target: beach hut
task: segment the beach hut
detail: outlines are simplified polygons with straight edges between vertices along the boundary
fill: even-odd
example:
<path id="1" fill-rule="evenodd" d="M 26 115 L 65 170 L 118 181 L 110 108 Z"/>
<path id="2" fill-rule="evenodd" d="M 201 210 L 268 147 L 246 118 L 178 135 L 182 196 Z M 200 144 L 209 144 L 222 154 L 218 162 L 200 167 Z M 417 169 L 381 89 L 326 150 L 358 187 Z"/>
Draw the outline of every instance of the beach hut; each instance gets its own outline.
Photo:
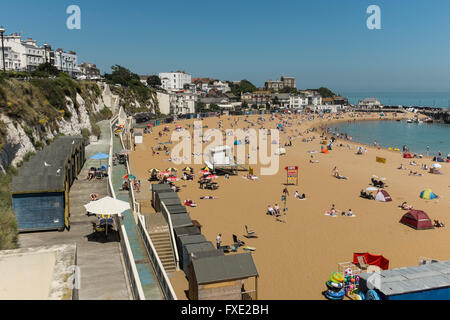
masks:
<path id="1" fill-rule="evenodd" d="M 434 193 L 433 193 L 431 189 L 424 189 L 420 194 L 420 198 L 428 200 L 430 200 L 438 198 L 438 196 Z"/>
<path id="2" fill-rule="evenodd" d="M 157 193 L 156 195 L 155 208 L 156 212 L 160 212 L 162 209 L 161 201 L 162 202 L 170 199 L 173 200 L 177 200 L 174 202 L 175 201 L 171 201 L 171 205 L 175 204 L 181 204 L 181 203 L 178 197 L 177 193 L 172 191 L 173 192 L 167 192 Z"/>
<path id="3" fill-rule="evenodd" d="M 257 285 L 258 273 L 251 254 L 246 253 L 242 254 L 224 255 L 210 257 L 196 258 L 192 259 L 189 269 L 189 300 L 238 300 L 251 299 L 257 300 Z M 251 284 L 246 280 L 254 278 L 254 286 L 251 291 L 246 286 Z"/>
<path id="4" fill-rule="evenodd" d="M 425 212 L 420 210 L 412 210 L 407 213 L 401 218 L 400 223 L 402 223 L 417 230 L 433 229 L 434 228 L 431 220 Z"/>
<path id="5" fill-rule="evenodd" d="M 186 247 L 187 245 L 199 243 L 204 243 L 208 242 L 204 235 L 201 234 L 197 235 L 188 235 L 177 237 L 176 241 L 177 243 L 178 254 L 180 259 L 180 264 L 181 268 L 186 272 L 187 275 L 187 269 L 189 261 L 190 262 L 188 249 L 187 251 Z"/>
<path id="6" fill-rule="evenodd" d="M 78 164 L 83 165 L 85 160 L 84 157 L 84 140 L 78 136 L 68 136 L 59 138 L 32 157 L 21 168 L 18 175 L 13 178 L 11 188 L 13 209 L 15 213 L 18 225 L 19 232 L 54 230 L 64 230 L 64 228 L 69 228 L 69 218 L 70 214 L 69 199 L 69 192 L 70 188 L 77 176 L 79 171 Z"/>
<path id="7" fill-rule="evenodd" d="M 375 276 L 373 273 L 360 273 L 359 289 L 365 294 L 367 300 L 450 300 L 450 279 L 448 276 L 448 271 L 450 267 L 450 261 L 438 261 L 420 265 L 388 270 L 384 270 Z"/>
<path id="8" fill-rule="evenodd" d="M 375 197 L 376 202 L 377 201 L 384 202 L 388 202 L 392 201 L 392 199 L 390 195 L 389 195 L 387 191 L 383 190 L 379 190 Z"/>

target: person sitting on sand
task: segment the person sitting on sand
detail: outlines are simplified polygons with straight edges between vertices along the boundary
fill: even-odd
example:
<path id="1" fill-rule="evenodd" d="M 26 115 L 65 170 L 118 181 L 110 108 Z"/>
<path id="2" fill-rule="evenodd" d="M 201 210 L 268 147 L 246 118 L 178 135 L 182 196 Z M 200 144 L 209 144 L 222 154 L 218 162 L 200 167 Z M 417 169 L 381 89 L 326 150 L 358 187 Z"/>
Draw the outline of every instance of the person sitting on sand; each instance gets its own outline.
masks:
<path id="1" fill-rule="evenodd" d="M 339 172 L 336 166 L 335 166 L 333 170 L 332 171 L 333 174 L 336 178 L 339 174 Z"/>
<path id="2" fill-rule="evenodd" d="M 337 209 L 336 211 L 335 206 L 333 203 L 332 206 L 330 210 L 330 214 L 331 216 L 335 216 L 337 213 Z"/>
<path id="3" fill-rule="evenodd" d="M 275 215 L 278 216 L 280 215 L 280 209 L 278 205 L 279 204 L 275 204 L 274 209 Z"/>
<path id="4" fill-rule="evenodd" d="M 402 170 L 406 169 L 405 166 L 404 168 L 402 163 L 397 169 Z"/>
<path id="5" fill-rule="evenodd" d="M 267 210 L 267 215 L 274 215 L 275 213 L 275 211 L 273 207 L 269 204 Z"/>
<path id="6" fill-rule="evenodd" d="M 347 216 L 351 217 L 354 216 L 354 215 L 351 209 L 349 209 L 349 211 L 347 215 Z"/>

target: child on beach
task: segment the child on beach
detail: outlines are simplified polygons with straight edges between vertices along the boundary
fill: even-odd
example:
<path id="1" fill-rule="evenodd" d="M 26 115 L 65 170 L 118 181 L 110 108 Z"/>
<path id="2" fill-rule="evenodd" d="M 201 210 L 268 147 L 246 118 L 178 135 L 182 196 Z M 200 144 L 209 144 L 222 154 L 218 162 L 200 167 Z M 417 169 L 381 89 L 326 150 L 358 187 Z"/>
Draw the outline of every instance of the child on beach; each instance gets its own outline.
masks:
<path id="1" fill-rule="evenodd" d="M 280 209 L 278 205 L 279 204 L 275 204 L 274 209 L 275 215 L 278 216 L 280 215 Z"/>
<path id="2" fill-rule="evenodd" d="M 267 210 L 267 215 L 274 215 L 275 213 L 275 211 L 273 207 L 269 204 Z"/>

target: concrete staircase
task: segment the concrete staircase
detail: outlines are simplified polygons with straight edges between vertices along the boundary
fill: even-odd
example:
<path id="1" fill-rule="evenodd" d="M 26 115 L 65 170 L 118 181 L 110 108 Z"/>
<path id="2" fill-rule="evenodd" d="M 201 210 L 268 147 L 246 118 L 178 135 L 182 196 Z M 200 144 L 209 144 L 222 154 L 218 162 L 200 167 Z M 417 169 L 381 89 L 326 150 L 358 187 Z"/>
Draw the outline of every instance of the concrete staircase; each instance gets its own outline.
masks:
<path id="1" fill-rule="evenodd" d="M 166 231 L 161 230 L 157 232 L 150 233 L 150 237 L 156 250 L 158 255 L 165 270 L 167 274 L 168 273 L 176 271 L 176 266 L 174 254 L 169 232 L 168 228 Z"/>
<path id="2" fill-rule="evenodd" d="M 169 229 L 169 227 L 166 221 L 161 212 L 148 214 L 144 213 L 147 227 L 147 230 L 154 245 L 157 253 L 162 263 L 166 273 L 168 273 L 176 271 L 176 265 L 174 249 L 172 245 Z M 150 208 L 147 208 L 144 204 L 141 208 L 143 212 L 148 212 Z"/>

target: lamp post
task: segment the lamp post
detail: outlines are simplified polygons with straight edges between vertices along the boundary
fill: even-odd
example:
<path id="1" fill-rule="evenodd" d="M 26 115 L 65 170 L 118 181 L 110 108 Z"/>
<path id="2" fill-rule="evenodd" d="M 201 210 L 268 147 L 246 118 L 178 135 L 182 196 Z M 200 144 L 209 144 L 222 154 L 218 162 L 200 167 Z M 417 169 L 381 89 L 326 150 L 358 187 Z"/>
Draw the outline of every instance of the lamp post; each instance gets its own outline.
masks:
<path id="1" fill-rule="evenodd" d="M 2 46 L 2 50 L 3 72 L 6 72 L 5 55 L 4 50 L 4 36 L 5 28 L 2 26 L 0 26 L 0 31 Z"/>
<path id="2" fill-rule="evenodd" d="M 44 43 L 44 48 L 45 62 L 48 63 L 49 63 L 49 60 L 47 54 L 47 50 L 49 46 L 47 45 L 49 44 Z"/>

